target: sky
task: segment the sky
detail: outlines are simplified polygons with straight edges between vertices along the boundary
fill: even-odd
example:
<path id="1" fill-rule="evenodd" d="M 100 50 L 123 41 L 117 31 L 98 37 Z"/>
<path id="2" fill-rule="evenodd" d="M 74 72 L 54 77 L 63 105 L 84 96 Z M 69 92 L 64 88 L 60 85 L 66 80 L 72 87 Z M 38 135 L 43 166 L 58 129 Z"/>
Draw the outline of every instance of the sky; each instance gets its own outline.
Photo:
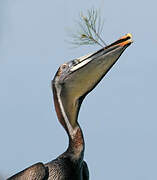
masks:
<path id="1" fill-rule="evenodd" d="M 105 19 L 104 28 L 102 36 L 107 44 L 111 43 L 127 33 L 132 33 L 134 42 L 131 46 L 127 48 L 116 64 L 94 90 L 87 96 L 82 105 L 79 116 L 79 122 L 83 130 L 86 145 L 85 154 L 85 159 L 88 165 L 90 173 L 90 179 L 125 180 L 152 180 L 157 179 L 157 115 L 156 111 L 157 101 L 157 79 L 157 59 L 156 50 L 157 35 L 156 37 L 157 27 L 156 23 L 157 15 L 156 11 L 157 3 L 155 0 L 144 1 L 140 0 L 120 0 L 116 1 L 94 0 L 65 1 L 51 0 L 0 0 L 0 7 L 0 98 L 0 177 L 2 180 L 12 175 L 37 162 L 48 162 L 64 152 L 68 144 L 68 139 L 66 133 L 59 123 L 57 119 L 53 103 L 51 87 L 51 82 L 59 66 L 65 62 L 98 50 L 99 46 L 83 46 L 79 48 L 71 48 L 65 40 L 68 38 L 66 30 L 70 27 L 76 29 L 75 22 L 78 18 L 78 14 L 82 11 L 84 12 L 91 7 L 100 8 L 102 15 Z"/>

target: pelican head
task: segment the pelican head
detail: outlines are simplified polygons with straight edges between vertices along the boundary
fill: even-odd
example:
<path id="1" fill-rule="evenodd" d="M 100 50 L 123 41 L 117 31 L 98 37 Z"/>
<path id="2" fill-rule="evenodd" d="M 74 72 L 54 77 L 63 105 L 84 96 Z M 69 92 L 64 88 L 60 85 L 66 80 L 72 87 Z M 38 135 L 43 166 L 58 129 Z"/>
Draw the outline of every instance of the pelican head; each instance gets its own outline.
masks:
<path id="1" fill-rule="evenodd" d="M 118 59 L 126 48 L 132 43 L 131 34 L 127 34 L 116 41 L 110 45 L 96 52 L 73 60 L 63 64 L 59 68 L 52 82 L 54 97 L 55 106 L 58 117 L 61 123 L 68 132 L 75 128 L 77 125 L 77 119 L 80 106 L 82 102 L 85 97 L 100 81 L 110 69 Z"/>

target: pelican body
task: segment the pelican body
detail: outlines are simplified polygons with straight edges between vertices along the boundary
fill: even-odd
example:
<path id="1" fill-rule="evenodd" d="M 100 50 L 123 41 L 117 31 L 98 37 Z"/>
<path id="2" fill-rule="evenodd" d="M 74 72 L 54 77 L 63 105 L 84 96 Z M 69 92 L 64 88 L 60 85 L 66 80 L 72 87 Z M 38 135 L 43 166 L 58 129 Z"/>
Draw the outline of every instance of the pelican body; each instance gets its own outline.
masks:
<path id="1" fill-rule="evenodd" d="M 110 45 L 105 47 L 94 53 L 73 60 L 63 64 L 59 68 L 52 82 L 52 86 L 55 108 L 59 121 L 66 131 L 68 135 L 69 139 L 69 145 L 66 151 L 55 159 L 51 161 L 46 164 L 38 163 L 24 170 L 9 178 L 8 180 L 89 180 L 89 173 L 87 165 L 84 159 L 84 153 L 85 145 L 82 131 L 79 125 L 77 120 L 80 107 L 83 100 L 86 96 L 100 81 L 115 63 L 124 51 L 132 42 L 130 33 L 116 41 Z"/>

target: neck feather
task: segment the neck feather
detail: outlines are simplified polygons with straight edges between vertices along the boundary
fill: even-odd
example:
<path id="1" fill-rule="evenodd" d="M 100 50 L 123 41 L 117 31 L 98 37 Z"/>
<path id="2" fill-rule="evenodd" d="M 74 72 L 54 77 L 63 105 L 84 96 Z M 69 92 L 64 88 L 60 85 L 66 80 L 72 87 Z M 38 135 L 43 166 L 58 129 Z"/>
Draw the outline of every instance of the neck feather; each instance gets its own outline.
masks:
<path id="1" fill-rule="evenodd" d="M 61 88 L 59 87 L 55 84 L 53 84 L 53 94 L 55 107 L 56 111 L 59 121 L 66 131 L 69 137 L 69 144 L 68 148 L 66 152 L 72 156 L 72 159 L 76 160 L 81 158 L 81 159 L 83 158 L 84 146 L 84 140 L 82 131 L 78 123 L 77 122 L 77 115 L 75 118 L 75 123 L 72 124 L 70 120 L 69 121 L 69 116 L 66 114 L 68 114 L 65 109 L 66 102 L 63 102 L 63 100 L 61 96 Z"/>

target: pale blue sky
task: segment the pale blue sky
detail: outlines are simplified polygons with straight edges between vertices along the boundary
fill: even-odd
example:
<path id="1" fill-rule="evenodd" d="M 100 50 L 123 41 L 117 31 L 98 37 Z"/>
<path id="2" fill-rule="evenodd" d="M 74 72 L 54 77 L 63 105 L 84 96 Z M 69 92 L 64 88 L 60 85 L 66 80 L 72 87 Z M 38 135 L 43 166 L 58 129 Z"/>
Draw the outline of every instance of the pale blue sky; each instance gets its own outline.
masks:
<path id="1" fill-rule="evenodd" d="M 39 161 L 46 162 L 55 158 L 66 149 L 68 142 L 65 132 L 58 122 L 52 101 L 51 80 L 56 72 L 59 65 L 65 62 L 93 51 L 96 51 L 100 47 L 83 47 L 75 49 L 70 49 L 68 44 L 65 42 L 66 34 L 65 28 L 74 27 L 74 20 L 78 18 L 78 13 L 91 7 L 100 7 L 105 18 L 103 38 L 108 44 L 126 33 L 133 33 L 134 43 L 125 52 L 121 57 L 118 62 L 98 86 L 85 100 L 81 108 L 79 120 L 83 130 L 86 144 L 85 157 L 89 167 L 91 180 L 98 180 L 102 179 L 111 180 L 152 180 L 157 179 L 157 107 L 157 87 L 156 83 L 157 75 L 157 57 L 156 53 L 157 49 L 157 27 L 156 23 L 157 15 L 156 10 L 157 4 L 155 0 L 144 1 L 140 0 L 134 0 L 130 1 L 126 0 L 111 1 L 99 0 L 81 0 L 77 1 L 71 0 L 64 1 L 54 0 L 1 0 L 0 3 L 0 112 L 0 140 L 1 144 L 0 153 L 0 174 L 5 178 Z"/>

